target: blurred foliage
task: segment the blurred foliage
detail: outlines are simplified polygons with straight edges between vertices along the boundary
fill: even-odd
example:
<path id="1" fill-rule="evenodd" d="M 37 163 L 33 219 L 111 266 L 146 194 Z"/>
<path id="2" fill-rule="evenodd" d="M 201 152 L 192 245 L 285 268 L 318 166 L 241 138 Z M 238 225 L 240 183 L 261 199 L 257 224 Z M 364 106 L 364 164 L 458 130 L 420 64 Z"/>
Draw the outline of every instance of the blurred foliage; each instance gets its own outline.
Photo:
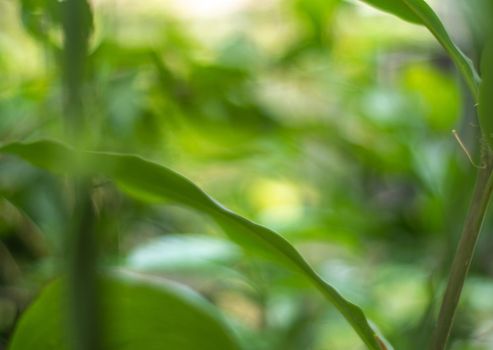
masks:
<path id="1" fill-rule="evenodd" d="M 142 280 L 137 283 L 135 278 L 127 282 L 122 275 L 101 278 L 101 292 L 102 296 L 100 314 L 103 315 L 106 331 L 102 337 L 104 349 L 136 349 L 141 348 L 158 350 L 164 347 L 176 349 L 225 349 L 232 350 L 239 349 L 231 335 L 231 331 L 220 324 L 210 311 L 210 306 L 190 291 L 176 285 L 161 282 L 152 284 L 148 281 Z M 26 313 L 27 317 L 22 319 L 11 344 L 10 349 L 70 349 L 74 339 L 67 334 L 64 325 L 67 321 L 62 310 L 68 304 L 62 281 L 58 280 L 48 286 Z M 197 335 L 193 337 L 185 337 L 186 333 Z M 51 317 L 45 320 L 48 313 Z"/>
<path id="2" fill-rule="evenodd" d="M 468 148 L 479 132 L 465 90 L 444 52 L 423 29 L 352 2 L 330 0 L 246 1 L 133 1 L 95 0 L 88 73 L 84 76 L 84 99 L 91 126 L 87 136 L 92 149 L 134 153 L 178 169 L 231 209 L 280 232 L 300 250 L 320 274 L 366 311 L 398 350 L 425 348 L 444 275 L 454 250 L 469 197 L 474 170 L 450 133 L 455 128 Z M 226 240 L 219 227 L 196 213 L 170 205 L 144 203 L 121 194 L 113 185 L 102 180 L 96 183 L 92 194 L 99 216 L 100 249 L 104 265 L 189 285 L 218 307 L 246 349 L 362 349 L 362 343 L 338 313 L 294 276 L 288 275 L 238 249 Z M 67 213 L 65 182 L 14 158 L 1 156 L 0 168 L 0 348 L 9 342 L 17 318 L 41 286 L 58 274 L 63 256 Z M 60 0 L 0 0 L 0 141 L 64 138 L 62 123 L 61 39 Z M 492 222 L 487 222 L 471 272 L 472 282 L 466 286 L 453 335 L 451 350 L 493 348 L 492 261 Z M 462 45 L 471 51 L 478 48 L 467 39 L 478 32 L 464 34 Z M 442 11 L 447 24 L 458 20 Z"/>

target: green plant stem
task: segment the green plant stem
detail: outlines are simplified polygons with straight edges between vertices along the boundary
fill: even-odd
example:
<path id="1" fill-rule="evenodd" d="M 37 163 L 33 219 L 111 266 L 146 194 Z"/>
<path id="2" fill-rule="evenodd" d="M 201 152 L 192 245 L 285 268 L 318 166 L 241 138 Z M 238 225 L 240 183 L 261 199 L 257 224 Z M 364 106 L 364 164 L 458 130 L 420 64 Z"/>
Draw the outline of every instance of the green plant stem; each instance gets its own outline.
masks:
<path id="1" fill-rule="evenodd" d="M 87 177 L 75 175 L 69 178 L 69 190 L 72 195 L 71 213 L 69 223 L 66 247 L 67 261 L 66 271 L 68 275 L 67 280 L 68 314 L 70 322 L 69 327 L 72 350 L 102 350 L 98 292 L 97 273 L 97 260 L 96 215 L 91 196 L 91 180 Z M 85 139 L 86 127 L 84 108 L 84 78 L 85 74 L 89 39 L 92 23 L 91 9 L 87 0 L 67 0 L 62 2 L 63 12 L 64 49 L 63 53 L 64 111 L 65 133 L 71 144 L 80 147 Z"/>
<path id="2" fill-rule="evenodd" d="M 441 350 L 445 349 L 451 331 L 464 282 L 470 267 L 476 245 L 493 189 L 493 178 L 492 174 L 493 166 L 492 158 L 490 155 L 487 161 L 483 168 L 480 168 L 478 172 L 474 191 L 458 247 L 454 257 L 447 285 L 440 310 L 439 317 L 432 338 L 431 350 Z"/>
<path id="3" fill-rule="evenodd" d="M 97 238 L 95 233 L 96 229 L 96 216 L 90 193 L 90 180 L 83 178 L 74 178 L 70 180 L 73 193 L 74 205 L 72 209 L 70 233 L 67 246 L 68 292 L 71 322 L 72 346 L 74 350 L 101 350 L 101 334 L 98 291 L 97 272 Z"/>
<path id="4" fill-rule="evenodd" d="M 81 140 L 84 135 L 85 121 L 83 109 L 83 95 L 84 78 L 86 67 L 86 61 L 91 24 L 90 8 L 86 0 L 67 0 L 61 3 L 64 10 L 63 15 L 64 45 L 62 67 L 63 73 L 65 113 L 64 119 L 66 131 L 72 142 Z"/>

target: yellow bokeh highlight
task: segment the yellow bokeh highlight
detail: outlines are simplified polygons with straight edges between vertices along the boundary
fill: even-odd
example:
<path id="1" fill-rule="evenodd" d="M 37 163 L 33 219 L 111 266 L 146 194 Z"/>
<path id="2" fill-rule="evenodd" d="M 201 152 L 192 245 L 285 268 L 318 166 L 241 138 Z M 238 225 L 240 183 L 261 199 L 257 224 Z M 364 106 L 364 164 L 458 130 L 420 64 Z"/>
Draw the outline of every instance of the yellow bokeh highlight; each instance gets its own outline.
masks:
<path id="1" fill-rule="evenodd" d="M 262 179 L 258 179 L 252 184 L 249 191 L 249 198 L 252 205 L 259 215 L 259 219 L 264 223 L 276 226 L 286 226 L 295 223 L 301 219 L 303 214 L 303 197 L 301 189 L 295 184 L 289 181 L 284 180 Z"/>

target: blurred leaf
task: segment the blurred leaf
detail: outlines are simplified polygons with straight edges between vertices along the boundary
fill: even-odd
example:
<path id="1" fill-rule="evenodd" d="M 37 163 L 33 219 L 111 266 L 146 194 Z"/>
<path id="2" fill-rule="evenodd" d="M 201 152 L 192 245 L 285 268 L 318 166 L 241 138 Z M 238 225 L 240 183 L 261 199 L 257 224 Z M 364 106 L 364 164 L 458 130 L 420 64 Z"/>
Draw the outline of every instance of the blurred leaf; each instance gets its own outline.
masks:
<path id="1" fill-rule="evenodd" d="M 486 44 L 481 57 L 481 67 L 482 81 L 480 85 L 479 96 L 479 107 L 478 105 L 479 118 L 482 132 L 490 146 L 493 147 L 493 37 Z"/>
<path id="2" fill-rule="evenodd" d="M 54 45 L 50 36 L 50 31 L 54 28 L 61 26 L 61 2 L 57 0 L 20 0 L 21 6 L 20 5 L 22 23 L 27 32 L 36 39 L 51 45 Z"/>
<path id="3" fill-rule="evenodd" d="M 59 31 L 62 24 L 62 13 L 65 11 L 66 1 L 54 0 L 20 0 L 20 8 L 22 23 L 26 31 L 34 38 L 54 49 L 60 48 L 61 44 Z M 93 29 L 93 19 L 92 12 L 86 2 L 81 2 L 80 11 L 80 15 L 84 22 L 84 32 L 79 34 L 88 37 Z"/>
<path id="4" fill-rule="evenodd" d="M 370 349 L 382 349 L 381 342 L 360 308 L 343 298 L 337 290 L 323 280 L 310 266 L 293 246 L 278 234 L 264 227 L 254 223 L 225 208 L 185 177 L 161 165 L 147 161 L 137 156 L 112 153 L 77 151 L 54 141 L 39 141 L 31 143 L 12 143 L 1 148 L 4 152 L 15 154 L 36 165 L 55 172 L 64 174 L 81 171 L 103 175 L 112 178 L 125 190 L 142 199 L 158 201 L 170 200 L 193 208 L 209 215 L 222 225 L 231 239 L 249 251 L 272 259 L 292 270 L 300 273 L 305 277 L 339 310 Z"/>
<path id="5" fill-rule="evenodd" d="M 212 265 L 216 265 L 230 263 L 239 257 L 239 253 L 236 246 L 225 240 L 205 235 L 179 234 L 168 234 L 165 236 L 151 241 L 139 246 L 127 257 L 126 266 L 139 270 L 164 270 L 168 269 L 172 270 L 192 268 L 203 270 Z"/>
<path id="6" fill-rule="evenodd" d="M 395 15 L 408 21 L 426 26 L 433 35 L 446 51 L 459 70 L 469 87 L 473 96 L 477 101 L 478 95 L 478 87 L 480 80 L 478 73 L 476 71 L 472 62 L 456 45 L 450 37 L 440 19 L 428 4 L 422 0 L 361 0 L 377 8 Z"/>
<path id="7" fill-rule="evenodd" d="M 225 326 L 209 304 L 194 292 L 182 286 L 169 283 L 144 282 L 134 278 L 106 277 L 101 280 L 102 302 L 102 317 L 105 321 L 103 332 L 104 349 L 132 350 L 143 349 L 151 350 L 166 349 L 175 350 L 194 349 L 240 349 L 229 329 Z M 23 315 L 12 338 L 9 350 L 25 350 L 32 349 L 45 350 L 70 349 L 70 342 L 64 327 L 66 315 L 64 306 L 67 302 L 65 295 L 63 280 L 57 280 L 46 287 Z"/>

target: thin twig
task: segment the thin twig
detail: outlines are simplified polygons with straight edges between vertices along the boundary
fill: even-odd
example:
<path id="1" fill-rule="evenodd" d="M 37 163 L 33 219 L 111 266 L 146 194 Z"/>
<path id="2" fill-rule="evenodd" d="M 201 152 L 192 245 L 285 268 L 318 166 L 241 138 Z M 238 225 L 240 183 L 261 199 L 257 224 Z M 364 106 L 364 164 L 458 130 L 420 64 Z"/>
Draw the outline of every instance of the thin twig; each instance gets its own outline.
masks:
<path id="1" fill-rule="evenodd" d="M 470 162 L 473 166 L 479 169 L 487 167 L 486 166 L 486 165 L 482 163 L 483 164 L 478 165 L 473 159 L 470 153 L 464 143 L 463 143 L 456 130 L 452 130 L 452 133 L 454 137 L 463 151 L 466 155 Z"/>

